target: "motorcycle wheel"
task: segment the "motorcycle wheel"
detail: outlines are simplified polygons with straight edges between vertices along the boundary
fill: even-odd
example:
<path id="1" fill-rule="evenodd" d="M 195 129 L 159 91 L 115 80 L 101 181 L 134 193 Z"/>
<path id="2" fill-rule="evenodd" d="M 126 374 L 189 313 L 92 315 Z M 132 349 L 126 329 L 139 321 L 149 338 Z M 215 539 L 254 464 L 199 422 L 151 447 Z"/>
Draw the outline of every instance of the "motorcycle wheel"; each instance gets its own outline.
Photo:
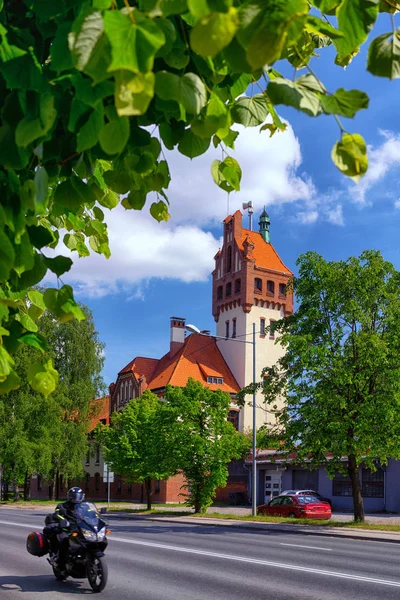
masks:
<path id="1" fill-rule="evenodd" d="M 93 591 L 97 593 L 102 591 L 105 587 L 107 582 L 108 576 L 108 570 L 107 565 L 104 558 L 94 557 L 88 560 L 87 569 L 87 577 L 90 585 Z"/>
<path id="2" fill-rule="evenodd" d="M 66 580 L 67 579 L 67 575 L 64 574 L 58 567 L 54 566 L 53 567 L 53 572 L 57 580 L 62 581 Z"/>

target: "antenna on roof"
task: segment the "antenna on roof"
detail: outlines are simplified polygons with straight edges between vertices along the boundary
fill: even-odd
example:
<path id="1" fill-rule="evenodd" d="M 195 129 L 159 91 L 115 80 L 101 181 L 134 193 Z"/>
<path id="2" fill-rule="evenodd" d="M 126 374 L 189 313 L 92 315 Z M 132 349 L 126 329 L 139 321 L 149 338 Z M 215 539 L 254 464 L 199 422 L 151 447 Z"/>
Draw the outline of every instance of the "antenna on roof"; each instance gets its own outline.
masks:
<path id="1" fill-rule="evenodd" d="M 249 222 L 249 228 L 251 232 L 252 230 L 252 216 L 254 211 L 253 209 L 253 205 L 252 201 L 248 201 L 250 202 L 244 203 L 242 204 L 243 210 L 248 210 Z"/>

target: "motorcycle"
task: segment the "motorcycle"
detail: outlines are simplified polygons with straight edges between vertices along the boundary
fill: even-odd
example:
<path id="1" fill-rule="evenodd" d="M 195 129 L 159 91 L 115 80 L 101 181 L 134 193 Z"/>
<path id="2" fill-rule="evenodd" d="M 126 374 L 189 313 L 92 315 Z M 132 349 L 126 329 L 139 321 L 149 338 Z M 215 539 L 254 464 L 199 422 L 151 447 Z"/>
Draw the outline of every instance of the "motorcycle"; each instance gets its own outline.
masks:
<path id="1" fill-rule="evenodd" d="M 42 556 L 49 554 L 48 561 L 52 567 L 55 577 L 59 580 L 64 580 L 68 577 L 79 578 L 87 578 L 91 587 L 94 592 L 100 592 L 105 588 L 108 577 L 108 570 L 103 553 L 108 545 L 107 534 L 111 533 L 107 528 L 107 524 L 101 519 L 94 504 L 89 502 L 84 502 L 75 507 L 75 521 L 63 520 L 63 529 L 64 535 L 68 536 L 68 550 L 65 562 L 65 568 L 61 569 L 58 563 L 58 553 L 51 552 L 49 541 L 46 536 L 39 532 L 34 532 L 29 535 L 27 541 L 27 551 L 36 556 Z"/>

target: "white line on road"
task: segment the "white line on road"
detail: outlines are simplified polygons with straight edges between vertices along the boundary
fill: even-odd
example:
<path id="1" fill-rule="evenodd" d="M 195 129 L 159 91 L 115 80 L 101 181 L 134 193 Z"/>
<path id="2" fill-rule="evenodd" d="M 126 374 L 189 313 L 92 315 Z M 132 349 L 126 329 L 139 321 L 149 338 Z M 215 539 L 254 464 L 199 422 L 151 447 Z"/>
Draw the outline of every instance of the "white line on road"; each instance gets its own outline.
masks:
<path id="1" fill-rule="evenodd" d="M 294 547 L 298 547 L 299 548 L 317 550 L 328 551 L 332 551 L 332 549 L 328 548 L 319 547 L 315 547 L 306 545 L 293 544 L 287 543 L 279 543 L 279 545 Z"/>
<path id="2" fill-rule="evenodd" d="M 400 582 L 369 577 L 359 575 L 300 566 L 251 558 L 200 550 L 162 544 L 116 537 L 112 536 L 112 541 L 135 545 L 161 549 L 184 553 L 211 557 L 240 562 L 248 563 L 277 568 L 320 575 L 369 583 L 400 588 Z M 0 524 L 13 525 L 32 529 L 32 525 L 17 523 L 6 521 L 0 521 Z"/>

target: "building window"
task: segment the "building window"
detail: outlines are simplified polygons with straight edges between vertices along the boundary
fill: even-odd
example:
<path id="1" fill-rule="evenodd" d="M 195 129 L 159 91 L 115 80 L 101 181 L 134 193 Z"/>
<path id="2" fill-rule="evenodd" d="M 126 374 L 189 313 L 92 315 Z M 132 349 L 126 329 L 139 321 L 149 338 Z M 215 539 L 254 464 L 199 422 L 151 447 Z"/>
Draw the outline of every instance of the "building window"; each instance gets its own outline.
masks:
<path id="1" fill-rule="evenodd" d="M 129 384 L 129 400 L 131 400 L 133 398 L 132 393 L 132 381 L 130 381 Z"/>
<path id="2" fill-rule="evenodd" d="M 226 325 L 225 337 L 227 338 L 231 337 L 229 335 L 229 321 L 226 321 L 225 325 Z"/>
<path id="3" fill-rule="evenodd" d="M 128 482 L 127 486 L 127 490 L 130 494 L 132 491 L 132 483 L 130 482 Z"/>
<path id="4" fill-rule="evenodd" d="M 286 296 L 286 285 L 281 283 L 280 285 L 279 283 L 279 295 L 284 296 Z"/>
<path id="5" fill-rule="evenodd" d="M 384 498 L 384 473 L 383 469 L 379 468 L 374 472 L 371 472 L 371 470 L 366 468 L 362 468 L 362 496 L 368 498 Z"/>
<path id="6" fill-rule="evenodd" d="M 217 289 L 217 300 L 221 300 L 223 297 L 223 287 L 221 286 L 220 285 Z"/>
<path id="7" fill-rule="evenodd" d="M 154 492 L 155 494 L 159 494 L 160 492 L 161 484 L 160 486 L 161 481 L 160 480 L 156 480 L 155 483 Z"/>
<path id="8" fill-rule="evenodd" d="M 90 475 L 87 471 L 85 474 L 85 489 L 88 490 L 89 490 Z"/>
<path id="9" fill-rule="evenodd" d="M 235 285 L 234 289 L 235 293 L 236 294 L 241 292 L 241 279 L 236 279 L 235 281 Z"/>
<path id="10" fill-rule="evenodd" d="M 238 430 L 239 424 L 239 411 L 235 410 L 230 410 L 228 413 L 228 415 L 227 420 L 232 423 L 236 430 Z"/>
<path id="11" fill-rule="evenodd" d="M 352 496 L 352 489 L 350 477 L 341 473 L 337 472 L 333 480 L 332 491 L 332 496 Z"/>
<path id="12" fill-rule="evenodd" d="M 117 407 L 119 407 L 120 403 L 120 392 L 118 392 L 117 397 Z"/>
<path id="13" fill-rule="evenodd" d="M 236 338 L 236 319 L 235 317 L 232 321 L 232 338 Z"/>
<path id="14" fill-rule="evenodd" d="M 117 475 L 117 493 L 120 494 L 121 494 L 122 490 L 122 480 L 120 475 Z"/>
<path id="15" fill-rule="evenodd" d="M 230 281 L 228 284 L 227 282 L 226 289 L 226 297 L 231 296 L 232 292 L 232 284 Z"/>
<path id="16" fill-rule="evenodd" d="M 270 328 L 269 333 L 269 338 L 271 339 L 275 339 L 276 322 L 274 319 L 270 319 L 270 323 L 269 328 Z"/>
<path id="17" fill-rule="evenodd" d="M 90 450 L 87 451 L 85 466 L 89 466 L 90 464 Z"/>
<path id="18" fill-rule="evenodd" d="M 260 278 L 255 278 L 254 281 L 254 285 L 255 291 L 257 291 L 261 292 L 262 290 L 262 279 Z"/>
<path id="19" fill-rule="evenodd" d="M 227 272 L 231 272 L 232 268 L 232 248 L 233 247 L 229 246 L 227 252 L 227 265 L 226 270 Z"/>
<path id="20" fill-rule="evenodd" d="M 95 465 L 99 465 L 100 461 L 100 444 L 96 444 L 96 450 L 95 461 Z"/>
<path id="21" fill-rule="evenodd" d="M 260 318 L 260 335 L 265 335 L 265 328 L 266 322 L 265 318 Z"/>
<path id="22" fill-rule="evenodd" d="M 268 280 L 267 283 L 267 292 L 274 294 L 275 286 L 274 282 L 270 280 Z"/>
<path id="23" fill-rule="evenodd" d="M 42 490 L 43 479 L 42 475 L 38 475 L 37 478 L 37 489 L 38 491 Z"/>
<path id="24" fill-rule="evenodd" d="M 94 477 L 95 477 L 95 492 L 99 492 L 100 490 L 100 474 L 98 473 L 96 473 Z"/>
<path id="25" fill-rule="evenodd" d="M 207 379 L 207 383 L 213 384 L 222 385 L 224 380 L 222 379 L 224 378 L 208 376 Z"/>

